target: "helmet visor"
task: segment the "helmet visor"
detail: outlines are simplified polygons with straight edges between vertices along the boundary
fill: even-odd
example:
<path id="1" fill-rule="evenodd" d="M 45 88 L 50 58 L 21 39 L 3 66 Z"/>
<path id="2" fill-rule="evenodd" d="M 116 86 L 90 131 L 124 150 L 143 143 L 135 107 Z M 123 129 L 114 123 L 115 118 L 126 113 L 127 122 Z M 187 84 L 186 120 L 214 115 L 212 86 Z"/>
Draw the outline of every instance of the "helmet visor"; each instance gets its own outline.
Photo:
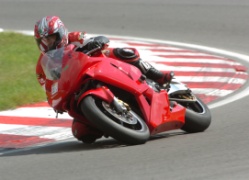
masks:
<path id="1" fill-rule="evenodd" d="M 56 45 L 57 46 L 59 40 L 58 39 L 58 33 L 54 33 L 56 34 L 49 35 L 38 39 L 36 39 L 37 44 L 39 48 L 42 52 L 46 52 L 50 50 L 56 49 Z"/>

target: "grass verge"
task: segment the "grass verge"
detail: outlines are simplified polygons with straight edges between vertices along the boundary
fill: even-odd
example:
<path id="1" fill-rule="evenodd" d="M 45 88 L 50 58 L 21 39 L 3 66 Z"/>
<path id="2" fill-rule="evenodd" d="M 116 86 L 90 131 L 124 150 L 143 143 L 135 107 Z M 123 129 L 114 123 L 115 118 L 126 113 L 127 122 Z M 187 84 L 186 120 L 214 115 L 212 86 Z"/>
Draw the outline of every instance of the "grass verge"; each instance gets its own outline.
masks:
<path id="1" fill-rule="evenodd" d="M 33 37 L 11 32 L 1 32 L 0 35 L 0 110 L 12 109 L 22 105 L 30 104 L 38 102 L 45 101 L 45 93 L 40 86 L 37 81 L 35 72 L 36 64 L 39 54 L 39 52 Z"/>

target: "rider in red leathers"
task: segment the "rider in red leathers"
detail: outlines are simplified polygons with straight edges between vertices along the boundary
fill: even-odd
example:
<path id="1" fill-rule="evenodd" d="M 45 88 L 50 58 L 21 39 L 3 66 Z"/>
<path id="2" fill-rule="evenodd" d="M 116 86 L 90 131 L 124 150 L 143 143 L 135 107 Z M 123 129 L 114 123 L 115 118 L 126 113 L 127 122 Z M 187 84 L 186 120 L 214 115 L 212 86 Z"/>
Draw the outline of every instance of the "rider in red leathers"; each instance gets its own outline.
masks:
<path id="1" fill-rule="evenodd" d="M 172 74 L 164 74 L 155 68 L 147 62 L 141 60 L 140 56 L 138 52 L 135 48 L 108 48 L 109 43 L 109 39 L 103 36 L 90 37 L 84 32 L 68 32 L 65 26 L 58 16 L 45 16 L 35 24 L 34 32 L 34 36 L 37 43 L 38 47 L 41 52 L 40 56 L 37 63 L 36 69 L 36 73 L 38 81 L 43 88 L 47 90 L 51 90 L 51 85 L 47 79 L 44 73 L 40 62 L 44 54 L 50 50 L 51 50 L 72 44 L 75 45 L 75 51 L 80 51 L 84 53 L 96 48 L 97 47 L 101 47 L 106 56 L 132 64 L 138 68 L 147 77 L 156 81 L 161 85 L 168 81 L 172 80 Z M 87 127 L 78 120 L 73 120 L 72 130 L 73 134 L 76 138 L 85 142 L 92 142 L 90 137 L 94 136 L 93 140 L 102 136 L 99 132 L 93 132 L 89 130 L 89 134 L 93 136 L 88 136 L 87 132 Z"/>

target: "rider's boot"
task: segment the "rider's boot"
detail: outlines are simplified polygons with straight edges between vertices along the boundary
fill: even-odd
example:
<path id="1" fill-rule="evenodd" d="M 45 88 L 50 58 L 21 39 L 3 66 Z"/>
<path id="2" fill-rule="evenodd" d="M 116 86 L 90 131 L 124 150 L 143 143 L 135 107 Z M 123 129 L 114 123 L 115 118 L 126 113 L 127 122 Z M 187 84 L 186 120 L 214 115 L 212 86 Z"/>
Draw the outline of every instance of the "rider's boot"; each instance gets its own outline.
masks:
<path id="1" fill-rule="evenodd" d="M 140 70 L 146 77 L 155 81 L 159 83 L 160 86 L 164 86 L 165 84 L 169 84 L 174 76 L 174 74 L 175 73 L 171 72 L 165 74 L 160 71 L 152 66 L 151 64 L 147 62 L 142 60 L 143 59 L 140 59 L 133 63 L 136 67 L 140 69 Z"/>
<path id="2" fill-rule="evenodd" d="M 167 73 L 165 74 L 155 68 L 149 63 L 141 59 L 138 51 L 134 48 L 109 48 L 108 51 L 105 52 L 105 54 L 109 57 L 121 60 L 134 65 L 135 66 L 148 78 L 153 80 L 159 83 L 159 85 L 163 88 L 168 88 L 168 86 L 172 79 L 174 75 L 173 72 Z"/>

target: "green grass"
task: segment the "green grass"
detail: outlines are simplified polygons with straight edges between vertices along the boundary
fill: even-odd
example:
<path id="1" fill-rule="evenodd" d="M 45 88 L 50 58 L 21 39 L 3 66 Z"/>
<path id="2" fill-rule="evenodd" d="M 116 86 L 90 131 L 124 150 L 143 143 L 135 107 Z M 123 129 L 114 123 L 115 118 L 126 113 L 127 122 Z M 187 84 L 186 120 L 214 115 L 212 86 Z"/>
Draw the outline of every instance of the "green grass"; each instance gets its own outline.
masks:
<path id="1" fill-rule="evenodd" d="M 38 102 L 45 101 L 45 93 L 40 86 L 36 78 L 35 70 L 38 57 L 39 53 L 37 46 L 34 40 L 33 36 L 28 36 L 16 33 L 8 32 L 2 32 L 0 35 L 0 110 L 12 109 L 22 105 L 30 104 Z"/>

